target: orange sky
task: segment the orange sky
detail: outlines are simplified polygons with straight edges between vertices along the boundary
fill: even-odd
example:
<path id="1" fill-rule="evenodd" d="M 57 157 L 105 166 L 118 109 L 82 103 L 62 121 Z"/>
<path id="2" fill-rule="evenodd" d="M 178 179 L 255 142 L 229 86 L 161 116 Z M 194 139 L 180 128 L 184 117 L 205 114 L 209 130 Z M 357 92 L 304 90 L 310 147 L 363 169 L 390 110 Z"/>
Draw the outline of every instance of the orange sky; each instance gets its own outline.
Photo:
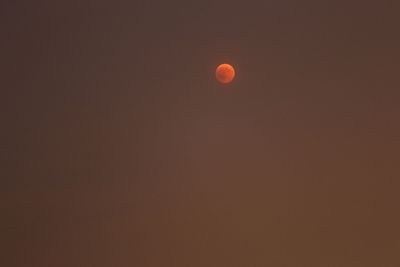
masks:
<path id="1" fill-rule="evenodd" d="M 2 25 L 1 50 L 1 160 L 0 191 L 2 266 L 58 267 L 81 266 L 193 267 L 292 266 L 388 267 L 400 266 L 399 194 L 400 106 L 398 15 L 399 5 L 396 1 L 200 1 L 100 1 L 3 1 L 0 7 Z M 228 87 L 215 81 L 215 67 L 224 62 L 233 63 L 238 74 Z"/>

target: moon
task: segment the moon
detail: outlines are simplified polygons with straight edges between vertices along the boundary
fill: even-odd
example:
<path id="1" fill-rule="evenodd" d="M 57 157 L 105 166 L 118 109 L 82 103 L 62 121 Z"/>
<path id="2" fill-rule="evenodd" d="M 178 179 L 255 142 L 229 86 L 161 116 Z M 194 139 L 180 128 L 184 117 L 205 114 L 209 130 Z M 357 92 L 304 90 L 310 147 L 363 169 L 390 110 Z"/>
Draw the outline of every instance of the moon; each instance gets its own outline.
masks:
<path id="1" fill-rule="evenodd" d="M 220 83 L 226 84 L 231 83 L 235 76 L 235 70 L 232 65 L 224 63 L 225 64 L 221 64 L 217 67 L 215 72 L 216 78 Z"/>

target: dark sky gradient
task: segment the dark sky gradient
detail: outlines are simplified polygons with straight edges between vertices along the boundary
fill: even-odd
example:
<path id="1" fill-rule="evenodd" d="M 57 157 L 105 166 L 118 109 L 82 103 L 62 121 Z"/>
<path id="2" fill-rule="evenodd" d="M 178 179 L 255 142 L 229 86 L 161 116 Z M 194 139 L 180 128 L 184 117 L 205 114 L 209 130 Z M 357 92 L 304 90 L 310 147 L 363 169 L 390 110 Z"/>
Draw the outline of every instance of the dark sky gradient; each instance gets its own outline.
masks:
<path id="1" fill-rule="evenodd" d="M 4 1 L 0 4 L 1 40 L 0 44 L 1 178 L 0 182 L 1 250 L 0 265 L 6 267 L 107 267 L 268 267 L 355 267 L 400 267 L 400 180 L 400 50 L 398 1 L 304 1 L 284 0 L 258 1 L 50 1 Z M 236 66 L 237 78 L 228 86 L 217 84 L 214 75 L 215 66 L 226 61 Z"/>

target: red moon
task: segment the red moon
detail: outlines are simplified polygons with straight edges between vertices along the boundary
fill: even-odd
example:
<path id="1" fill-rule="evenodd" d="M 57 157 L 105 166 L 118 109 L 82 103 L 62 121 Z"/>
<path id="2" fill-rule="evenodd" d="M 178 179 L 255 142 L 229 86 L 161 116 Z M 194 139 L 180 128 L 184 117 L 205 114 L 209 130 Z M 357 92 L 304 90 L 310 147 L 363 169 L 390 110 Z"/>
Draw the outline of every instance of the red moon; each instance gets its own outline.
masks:
<path id="1" fill-rule="evenodd" d="M 235 71 L 232 65 L 224 63 L 225 64 L 220 64 L 216 69 L 215 76 L 216 74 L 216 79 L 220 82 L 224 84 L 231 83 L 235 76 Z"/>

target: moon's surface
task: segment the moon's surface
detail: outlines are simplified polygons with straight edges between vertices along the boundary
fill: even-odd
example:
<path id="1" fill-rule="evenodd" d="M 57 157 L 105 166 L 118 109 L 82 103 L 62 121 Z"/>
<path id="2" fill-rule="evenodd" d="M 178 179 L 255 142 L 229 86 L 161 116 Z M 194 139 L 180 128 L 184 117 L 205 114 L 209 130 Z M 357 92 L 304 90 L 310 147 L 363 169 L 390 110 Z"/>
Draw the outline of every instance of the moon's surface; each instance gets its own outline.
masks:
<path id="1" fill-rule="evenodd" d="M 216 79 L 220 82 L 224 84 L 231 83 L 235 76 L 235 70 L 232 65 L 224 63 L 225 64 L 220 64 L 216 69 L 215 76 L 216 74 Z"/>

